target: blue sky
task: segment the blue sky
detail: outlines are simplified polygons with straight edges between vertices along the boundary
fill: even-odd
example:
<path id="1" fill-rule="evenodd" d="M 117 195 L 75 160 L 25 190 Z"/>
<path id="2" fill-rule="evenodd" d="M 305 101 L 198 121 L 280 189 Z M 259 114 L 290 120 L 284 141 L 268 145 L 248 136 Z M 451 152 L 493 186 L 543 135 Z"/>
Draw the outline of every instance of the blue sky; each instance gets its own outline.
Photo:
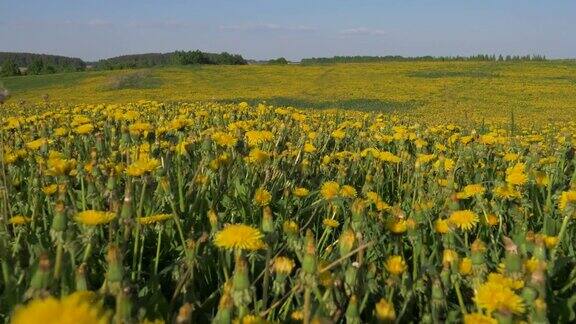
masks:
<path id="1" fill-rule="evenodd" d="M 350 55 L 468 55 L 480 53 L 525 54 L 543 54 L 549 57 L 576 57 L 576 0 L 570 0 L 366 0 L 298 0 L 284 1 L 268 0 L 138 0 L 0 0 L 0 51 L 20 51 L 59 54 L 91 60 L 124 54 L 151 52 L 165 52 L 181 49 L 200 49 L 206 51 L 239 53 L 248 58 L 264 59 L 282 56 L 292 59 L 315 56 Z"/>

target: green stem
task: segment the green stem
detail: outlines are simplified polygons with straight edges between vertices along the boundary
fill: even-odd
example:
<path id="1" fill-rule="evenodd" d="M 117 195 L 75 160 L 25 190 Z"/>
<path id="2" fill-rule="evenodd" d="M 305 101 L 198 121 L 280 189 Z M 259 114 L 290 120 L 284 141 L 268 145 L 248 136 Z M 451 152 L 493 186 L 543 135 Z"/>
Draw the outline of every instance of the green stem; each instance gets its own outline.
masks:
<path id="1" fill-rule="evenodd" d="M 60 237 L 58 238 L 56 256 L 54 271 L 54 277 L 55 279 L 59 279 L 61 271 L 62 266 L 63 252 L 63 247 L 62 238 Z"/>
<path id="2" fill-rule="evenodd" d="M 557 244 L 552 251 L 551 255 L 551 259 L 553 263 L 555 260 L 556 254 L 559 247 L 562 243 L 563 237 L 564 237 L 569 223 L 570 217 L 569 213 L 566 213 L 563 220 L 560 231 L 558 237 L 558 242 Z"/>
<path id="3" fill-rule="evenodd" d="M 157 239 L 157 245 L 155 258 L 153 271 L 153 275 L 156 276 L 158 272 L 159 261 L 161 245 L 163 230 L 163 226 L 160 226 Z"/>

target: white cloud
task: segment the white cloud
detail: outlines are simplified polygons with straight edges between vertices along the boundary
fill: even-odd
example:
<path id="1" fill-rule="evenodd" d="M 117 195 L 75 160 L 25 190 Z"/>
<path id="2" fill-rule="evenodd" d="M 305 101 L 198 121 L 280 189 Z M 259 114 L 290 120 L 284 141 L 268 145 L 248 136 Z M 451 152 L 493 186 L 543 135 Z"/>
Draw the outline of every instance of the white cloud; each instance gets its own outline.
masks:
<path id="1" fill-rule="evenodd" d="M 284 26 L 276 24 L 268 23 L 245 23 L 247 24 L 229 25 L 224 25 L 219 27 L 220 30 L 229 31 L 295 31 L 306 32 L 315 31 L 316 29 L 312 27 L 300 25 L 298 26 Z"/>
<path id="2" fill-rule="evenodd" d="M 358 27 L 356 28 L 352 28 L 341 30 L 340 33 L 346 35 L 360 35 L 379 36 L 385 35 L 387 34 L 384 30 L 371 28 L 362 27 Z"/>
<path id="3" fill-rule="evenodd" d="M 128 23 L 128 27 L 141 28 L 156 28 L 160 29 L 169 28 L 188 28 L 194 26 L 190 23 L 182 21 L 171 20 L 167 20 L 163 21 L 159 20 L 157 21 L 140 21 Z"/>

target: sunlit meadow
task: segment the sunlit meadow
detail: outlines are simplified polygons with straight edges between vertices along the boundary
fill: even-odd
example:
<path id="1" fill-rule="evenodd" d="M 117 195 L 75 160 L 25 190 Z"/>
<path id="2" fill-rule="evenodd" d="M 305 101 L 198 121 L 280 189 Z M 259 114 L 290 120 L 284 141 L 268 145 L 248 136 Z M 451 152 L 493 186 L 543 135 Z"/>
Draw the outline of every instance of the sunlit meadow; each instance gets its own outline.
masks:
<path id="1" fill-rule="evenodd" d="M 110 323 L 263 323 L 267 322 L 428 323 L 539 323 L 576 321 L 576 120 L 576 88 L 569 76 L 576 67 L 557 63 L 455 63 L 435 62 L 297 67 L 217 67 L 151 70 L 162 82 L 137 89 L 106 89 L 111 72 L 95 72 L 61 86 L 41 78 L 67 77 L 59 75 L 4 81 L 14 92 L 9 102 L 0 107 L 0 320 L 15 323 Z M 320 85 L 323 77 L 341 81 Z"/>

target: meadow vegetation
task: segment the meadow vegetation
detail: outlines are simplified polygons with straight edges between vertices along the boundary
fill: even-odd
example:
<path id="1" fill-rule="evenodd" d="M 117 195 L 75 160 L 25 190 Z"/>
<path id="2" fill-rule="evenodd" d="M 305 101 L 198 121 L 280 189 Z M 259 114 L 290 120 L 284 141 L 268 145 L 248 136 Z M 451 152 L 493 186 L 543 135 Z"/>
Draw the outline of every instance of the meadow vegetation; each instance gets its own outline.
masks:
<path id="1" fill-rule="evenodd" d="M 0 108 L 0 321 L 16 323 L 165 323 L 264 323 L 268 322 L 427 323 L 564 323 L 576 321 L 576 86 L 573 79 L 575 65 L 563 62 L 389 62 L 382 64 L 340 64 L 325 66 L 206 66 L 48 75 L 2 79 L 12 96 Z"/>

